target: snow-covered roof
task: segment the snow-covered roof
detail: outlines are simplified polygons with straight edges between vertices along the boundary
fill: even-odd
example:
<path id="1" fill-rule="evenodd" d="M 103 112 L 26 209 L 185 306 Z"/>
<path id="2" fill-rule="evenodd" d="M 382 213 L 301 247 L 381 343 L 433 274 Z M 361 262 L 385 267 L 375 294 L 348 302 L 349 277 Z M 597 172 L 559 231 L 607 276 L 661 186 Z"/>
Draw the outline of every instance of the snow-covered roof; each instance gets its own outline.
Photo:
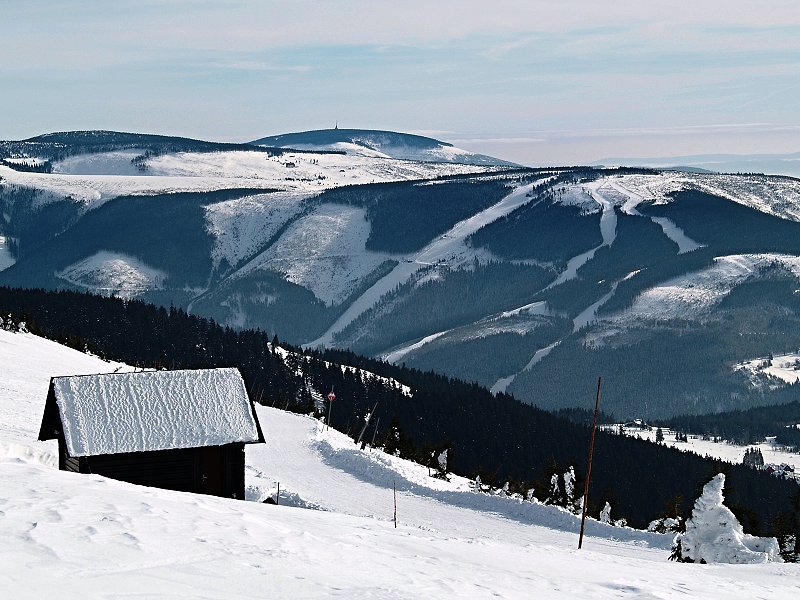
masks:
<path id="1" fill-rule="evenodd" d="M 68 454 L 72 457 L 221 445 L 240 442 L 259 442 L 261 437 L 241 375 L 236 368 L 198 370 L 158 371 L 63 377 L 56 377 L 51 380 L 51 388 L 57 406 Z"/>

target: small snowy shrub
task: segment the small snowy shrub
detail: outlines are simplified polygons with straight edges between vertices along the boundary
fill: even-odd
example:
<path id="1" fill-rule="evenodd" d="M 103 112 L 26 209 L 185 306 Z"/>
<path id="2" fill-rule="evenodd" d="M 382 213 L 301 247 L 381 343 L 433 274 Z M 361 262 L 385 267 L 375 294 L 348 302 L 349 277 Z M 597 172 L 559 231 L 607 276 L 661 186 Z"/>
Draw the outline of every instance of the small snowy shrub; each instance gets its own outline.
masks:
<path id="1" fill-rule="evenodd" d="M 611 524 L 611 507 L 609 502 L 606 502 L 604 507 L 599 516 L 599 522 L 607 524 Z"/>
<path id="2" fill-rule="evenodd" d="M 778 541 L 774 538 L 763 538 L 745 534 L 736 517 L 723 503 L 724 474 L 720 473 L 713 478 L 703 489 L 701 496 L 695 502 L 691 517 L 686 522 L 686 532 L 676 536 L 671 558 L 680 562 L 721 563 L 763 563 L 771 561 L 780 561 Z"/>

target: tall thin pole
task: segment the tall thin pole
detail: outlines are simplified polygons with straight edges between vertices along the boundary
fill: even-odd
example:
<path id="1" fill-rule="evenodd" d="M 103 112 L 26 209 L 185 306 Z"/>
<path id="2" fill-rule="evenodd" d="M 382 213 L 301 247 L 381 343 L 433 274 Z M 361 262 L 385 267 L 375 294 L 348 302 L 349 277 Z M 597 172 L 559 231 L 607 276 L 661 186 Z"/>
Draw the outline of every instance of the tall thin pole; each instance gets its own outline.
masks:
<path id="1" fill-rule="evenodd" d="M 380 417 L 378 417 L 373 435 L 372 442 L 371 444 L 373 448 L 375 445 L 375 441 L 378 428 L 379 427 Z"/>
<path id="2" fill-rule="evenodd" d="M 329 394 L 328 393 L 329 407 L 328 418 L 326 424 L 326 428 L 330 430 L 330 426 L 331 414 L 332 404 L 336 397 L 336 396 L 333 390 L 333 387 L 331 387 L 331 390 Z"/>
<path id="3" fill-rule="evenodd" d="M 588 506 L 588 495 L 592 468 L 593 452 L 599 407 L 600 393 L 602 378 L 598 377 L 596 400 L 592 431 L 589 449 L 587 471 L 584 489 L 582 514 L 578 549 L 582 549 L 582 543 L 584 535 L 585 522 Z"/>
<path id="4" fill-rule="evenodd" d="M 397 513 L 396 492 L 396 480 L 393 480 L 393 486 L 394 508 L 394 514 L 393 518 L 394 522 L 394 527 L 397 528 Z"/>

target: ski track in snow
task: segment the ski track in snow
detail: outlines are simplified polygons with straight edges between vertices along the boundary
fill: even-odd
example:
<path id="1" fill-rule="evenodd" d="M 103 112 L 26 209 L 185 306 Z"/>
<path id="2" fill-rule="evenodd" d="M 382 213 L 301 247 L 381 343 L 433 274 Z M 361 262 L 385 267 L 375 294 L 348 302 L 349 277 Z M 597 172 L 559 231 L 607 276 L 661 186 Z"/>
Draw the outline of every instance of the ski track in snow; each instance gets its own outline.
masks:
<path id="1" fill-rule="evenodd" d="M 533 183 L 518 187 L 498 203 L 454 225 L 450 230 L 433 241 L 411 257 L 398 264 L 391 272 L 382 278 L 357 298 L 325 333 L 317 339 L 307 344 L 307 348 L 332 347 L 335 334 L 340 332 L 362 314 L 377 304 L 384 295 L 407 281 L 421 268 L 443 261 L 464 260 L 471 255 L 464 241 L 470 235 L 485 225 L 503 217 L 533 199 L 526 194 L 543 179 Z"/>
<path id="2" fill-rule="evenodd" d="M 55 442 L 35 442 L 50 376 L 127 369 L 31 335 L 0 332 L 0 524 L 3 554 L 0 571 L 3 593 L 14 598 L 39 598 L 56 594 L 65 600 L 108 597 L 112 590 L 149 598 L 187 598 L 250 599 L 257 595 L 279 598 L 368 598 L 390 600 L 401 598 L 584 598 L 591 600 L 618 597 L 663 598 L 792 598 L 796 593 L 796 565 L 703 566 L 668 563 L 670 536 L 612 527 L 589 519 L 583 551 L 575 550 L 579 518 L 561 509 L 471 491 L 467 480 L 454 475 L 449 483 L 429 477 L 426 468 L 375 450 L 361 451 L 350 439 L 310 418 L 264 407 L 256 407 L 267 443 L 246 447 L 248 497 L 258 501 L 280 489 L 281 507 L 136 486 L 96 476 L 61 472 L 55 469 Z M 397 485 L 397 529 L 393 527 L 392 485 Z"/>

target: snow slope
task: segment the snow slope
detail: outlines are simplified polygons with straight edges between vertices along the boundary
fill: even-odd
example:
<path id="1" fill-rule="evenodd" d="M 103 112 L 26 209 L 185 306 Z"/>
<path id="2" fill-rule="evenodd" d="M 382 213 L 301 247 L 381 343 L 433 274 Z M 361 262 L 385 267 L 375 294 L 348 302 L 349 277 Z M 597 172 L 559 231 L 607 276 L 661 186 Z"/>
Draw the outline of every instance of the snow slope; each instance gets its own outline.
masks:
<path id="1" fill-rule="evenodd" d="M 280 507 L 134 486 L 96 476 L 55 471 L 47 445 L 34 442 L 50 374 L 110 369 L 113 365 L 31 336 L 0 331 L 0 361 L 5 376 L 0 380 L 0 504 L 0 587 L 9 598 L 36 598 L 55 594 L 64 599 L 105 598 L 135 595 L 148 598 L 367 598 L 392 600 L 400 598 L 673 598 L 791 598 L 796 592 L 796 566 L 784 564 L 700 567 L 667 562 L 670 537 L 590 522 L 583 550 L 575 550 L 578 519 L 560 509 L 468 491 L 467 481 L 457 478 L 449 483 L 429 478 L 425 469 L 377 452 L 362 452 L 338 432 L 323 432 L 315 420 L 262 407 L 258 411 L 268 444 L 247 447 L 249 494 L 262 497 L 281 484 Z M 392 525 L 392 482 L 396 482 L 398 527 Z"/>
<path id="2" fill-rule="evenodd" d="M 143 153 L 141 149 L 131 149 L 110 152 L 85 154 L 71 156 L 57 162 L 53 166 L 53 173 L 61 174 L 80 175 L 141 175 L 136 166 L 130 161 Z"/>
<path id="3" fill-rule="evenodd" d="M 668 319 L 673 318 L 686 319 L 699 318 L 728 295 L 735 286 L 756 275 L 759 269 L 775 262 L 781 263 L 793 272 L 796 277 L 800 278 L 800 257 L 778 254 L 744 254 L 718 257 L 714 259 L 714 264 L 702 270 L 682 275 L 646 290 L 637 297 L 631 308 L 610 316 L 606 320 L 620 322 L 635 319 Z"/>
<path id="4" fill-rule="evenodd" d="M 236 277 L 244 276 L 255 270 L 264 269 L 283 273 L 287 280 L 307 288 L 328 305 L 338 304 L 344 301 L 363 280 L 381 264 L 389 259 L 389 255 L 366 250 L 365 246 L 370 233 L 371 227 L 364 208 L 343 205 L 323 204 L 291 225 L 279 240 L 237 272 Z"/>
<path id="5" fill-rule="evenodd" d="M 351 155 L 381 157 L 418 161 L 489 165 L 514 165 L 506 161 L 455 147 L 449 143 L 419 135 L 388 131 L 361 129 L 341 129 L 337 128 L 333 129 L 298 132 L 265 137 L 250 143 L 257 145 L 311 150 L 342 151 Z"/>
<path id="6" fill-rule="evenodd" d="M 252 256 L 278 232 L 282 226 L 303 209 L 303 202 L 313 194 L 298 192 L 274 192 L 266 194 L 259 194 L 217 203 L 206 206 L 206 227 L 213 237 L 212 260 L 216 268 L 224 260 L 233 268 L 241 261 Z"/>
<path id="7" fill-rule="evenodd" d="M 136 258 L 119 253 L 104 250 L 96 253 L 71 265 L 56 273 L 57 277 L 79 287 L 98 293 L 129 299 L 148 291 L 162 288 L 163 283 L 167 276 L 165 272 L 148 265 Z"/>

